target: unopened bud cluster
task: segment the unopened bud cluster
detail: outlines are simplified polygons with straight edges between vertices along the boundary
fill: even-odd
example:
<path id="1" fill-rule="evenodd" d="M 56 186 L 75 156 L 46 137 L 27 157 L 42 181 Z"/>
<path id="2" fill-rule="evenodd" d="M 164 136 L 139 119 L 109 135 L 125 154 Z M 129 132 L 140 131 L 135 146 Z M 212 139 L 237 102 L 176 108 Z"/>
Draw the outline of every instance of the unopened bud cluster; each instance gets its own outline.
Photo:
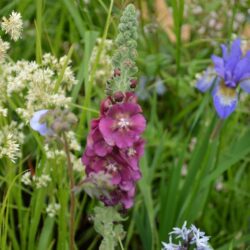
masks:
<path id="1" fill-rule="evenodd" d="M 107 83 L 106 89 L 107 95 L 113 95 L 115 92 L 120 91 L 124 92 L 133 90 L 136 87 L 135 76 L 138 70 L 135 61 L 137 54 L 137 49 L 136 51 L 137 43 L 136 41 L 137 37 L 137 25 L 136 10 L 134 6 L 131 4 L 126 7 L 120 21 L 118 28 L 119 32 L 116 41 L 117 48 L 116 52 L 113 57 L 112 61 L 114 69 L 114 73 L 111 79 Z"/>

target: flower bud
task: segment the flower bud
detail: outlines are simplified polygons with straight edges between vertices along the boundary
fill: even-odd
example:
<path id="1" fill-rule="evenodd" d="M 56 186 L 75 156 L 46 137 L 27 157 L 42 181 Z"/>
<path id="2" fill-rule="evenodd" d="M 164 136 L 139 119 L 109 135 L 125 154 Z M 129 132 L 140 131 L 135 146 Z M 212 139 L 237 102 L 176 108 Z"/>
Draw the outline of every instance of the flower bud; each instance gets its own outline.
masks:
<path id="1" fill-rule="evenodd" d="M 130 88 L 134 89 L 135 87 L 136 89 L 137 84 L 137 80 L 136 79 L 132 79 L 131 81 L 130 79 Z"/>
<path id="2" fill-rule="evenodd" d="M 124 98 L 124 94 L 120 91 L 119 91 L 115 93 L 113 97 L 114 97 L 114 101 L 117 102 L 122 102 Z"/>
<path id="3" fill-rule="evenodd" d="M 67 119 L 66 119 L 71 125 L 75 125 L 77 122 L 77 117 L 72 113 L 68 113 L 67 115 Z"/>
<path id="4" fill-rule="evenodd" d="M 100 109 L 101 113 L 101 114 L 105 114 L 109 109 L 112 105 L 112 102 L 109 96 L 108 98 L 107 98 L 103 101 L 102 101 Z"/>
<path id="5" fill-rule="evenodd" d="M 121 72 L 117 67 L 114 71 L 114 77 L 120 76 L 121 74 Z"/>

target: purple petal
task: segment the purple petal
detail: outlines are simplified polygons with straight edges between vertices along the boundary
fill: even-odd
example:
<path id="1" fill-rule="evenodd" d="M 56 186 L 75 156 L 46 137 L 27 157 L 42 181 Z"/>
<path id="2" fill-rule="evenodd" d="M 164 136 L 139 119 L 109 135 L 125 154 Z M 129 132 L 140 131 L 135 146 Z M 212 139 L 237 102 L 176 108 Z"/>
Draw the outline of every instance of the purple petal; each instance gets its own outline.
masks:
<path id="1" fill-rule="evenodd" d="M 198 80 L 196 84 L 196 88 L 202 92 L 204 93 L 205 92 L 210 89 L 212 85 L 215 81 L 217 76 L 216 77 L 216 73 L 212 68 L 208 68 L 204 73 Z"/>
<path id="2" fill-rule="evenodd" d="M 99 127 L 100 131 L 102 134 L 107 144 L 111 145 L 109 146 L 114 146 L 113 131 L 113 127 L 115 122 L 112 118 L 108 117 L 107 117 L 100 119 Z"/>
<path id="3" fill-rule="evenodd" d="M 230 52 L 230 53 L 227 58 L 225 64 L 225 70 L 229 70 L 233 72 L 233 71 L 238 63 L 242 56 L 242 52 L 240 47 L 241 41 L 239 38 L 235 40 L 234 40 L 231 47 Z"/>
<path id="4" fill-rule="evenodd" d="M 223 59 L 225 62 L 228 58 L 229 54 L 228 53 L 228 49 L 226 45 L 225 44 L 221 44 L 222 53 Z"/>
<path id="5" fill-rule="evenodd" d="M 45 123 L 41 123 L 39 122 L 41 117 L 49 111 L 47 110 L 42 110 L 35 112 L 33 116 L 30 121 L 30 125 L 32 129 L 38 132 L 43 136 L 48 135 L 52 135 L 53 133 L 51 129 L 47 128 L 46 124 Z"/>
<path id="6" fill-rule="evenodd" d="M 215 108 L 217 113 L 221 119 L 224 119 L 228 117 L 235 109 L 237 105 L 238 99 L 238 98 L 237 94 L 235 90 L 231 88 L 227 88 L 226 86 L 217 86 L 215 90 L 213 92 L 213 99 Z"/>
<path id="7" fill-rule="evenodd" d="M 128 209 L 132 207 L 133 205 L 133 198 L 128 197 L 124 197 L 121 201 L 125 209 Z"/>
<path id="8" fill-rule="evenodd" d="M 134 131 L 139 134 L 140 134 L 145 130 L 146 126 L 146 121 L 143 115 L 141 114 L 137 114 L 131 117 L 131 121 L 132 125 L 131 126 L 133 131 Z"/>
<path id="9" fill-rule="evenodd" d="M 135 185 L 127 192 L 129 193 L 127 193 L 129 197 L 133 197 L 135 195 L 135 191 L 136 191 Z"/>
<path id="10" fill-rule="evenodd" d="M 136 181 L 140 179 L 141 179 L 142 175 L 139 169 L 138 170 L 133 172 L 132 177 L 133 180 Z"/>
<path id="11" fill-rule="evenodd" d="M 223 78 L 224 78 L 224 62 L 222 58 L 214 55 L 213 54 L 211 58 L 214 64 L 215 70 L 220 77 Z"/>
<path id="12" fill-rule="evenodd" d="M 239 61 L 239 62 L 235 68 L 234 73 L 234 78 L 236 82 L 237 80 L 237 82 L 249 76 L 250 72 L 250 50 L 243 59 Z"/>
<path id="13" fill-rule="evenodd" d="M 243 80 L 240 82 L 240 86 L 245 92 L 250 93 L 250 78 Z"/>
<path id="14" fill-rule="evenodd" d="M 124 148 L 131 147 L 136 139 L 136 134 L 132 131 L 119 131 L 115 133 L 113 133 L 113 138 L 117 147 L 121 149 Z"/>
<path id="15" fill-rule="evenodd" d="M 106 162 L 105 158 L 98 158 L 94 159 L 90 164 L 91 164 L 91 169 L 92 169 L 96 172 L 98 172 L 104 170 L 105 170 Z"/>
<path id="16" fill-rule="evenodd" d="M 121 181 L 121 174 L 120 176 L 119 172 L 116 172 L 112 174 L 112 184 L 116 185 L 120 183 Z"/>
<path id="17" fill-rule="evenodd" d="M 133 181 L 129 180 L 128 181 L 124 180 L 119 184 L 119 187 L 124 191 L 129 191 L 132 187 L 133 189 L 134 184 Z"/>
<path id="18" fill-rule="evenodd" d="M 115 119 L 116 119 L 117 114 L 121 113 L 122 114 L 126 113 L 132 115 L 139 113 L 143 112 L 142 111 L 141 107 L 137 104 L 133 103 L 124 103 L 122 104 L 117 104 L 111 107 L 107 113 L 107 116 L 111 117 Z"/>
<path id="19" fill-rule="evenodd" d="M 106 144 L 104 140 L 99 140 L 101 141 L 96 142 L 93 147 L 94 150 L 97 155 L 103 157 L 112 151 L 112 147 L 111 147 L 107 144 Z"/>

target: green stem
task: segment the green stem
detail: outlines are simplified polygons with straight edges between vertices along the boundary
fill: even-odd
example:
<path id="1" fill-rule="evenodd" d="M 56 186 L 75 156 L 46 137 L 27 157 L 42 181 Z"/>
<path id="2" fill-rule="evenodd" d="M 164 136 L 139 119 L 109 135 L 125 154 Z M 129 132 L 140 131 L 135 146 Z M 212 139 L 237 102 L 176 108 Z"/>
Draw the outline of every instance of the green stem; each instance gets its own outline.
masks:
<path id="1" fill-rule="evenodd" d="M 74 250 L 74 215 L 75 206 L 74 187 L 75 185 L 74 180 L 73 171 L 73 167 L 70 155 L 69 145 L 65 133 L 63 135 L 65 154 L 66 153 L 68 169 L 68 173 L 70 181 L 70 229 L 70 250 Z"/>
<path id="2" fill-rule="evenodd" d="M 213 140 L 217 137 L 222 126 L 224 121 L 221 119 L 220 118 L 217 122 L 217 123 L 214 128 L 211 134 L 211 140 Z"/>
<path id="3" fill-rule="evenodd" d="M 123 244 L 122 243 L 120 237 L 118 237 L 118 239 L 121 250 L 124 250 Z"/>
<path id="4" fill-rule="evenodd" d="M 85 83 L 85 94 L 84 107 L 89 107 L 90 105 L 91 96 L 92 88 L 93 82 L 94 84 L 95 75 L 100 57 L 103 49 L 104 47 L 104 42 L 107 37 L 107 35 L 109 27 L 111 20 L 111 14 L 113 6 L 114 0 L 111 0 L 107 19 L 104 30 L 101 43 L 98 49 L 96 58 L 92 69 L 91 70 L 89 79 L 86 79 L 84 80 L 89 81 L 89 84 Z M 81 115 L 80 119 L 79 124 L 78 134 L 81 134 L 83 129 L 86 116 L 85 112 L 82 112 Z"/>

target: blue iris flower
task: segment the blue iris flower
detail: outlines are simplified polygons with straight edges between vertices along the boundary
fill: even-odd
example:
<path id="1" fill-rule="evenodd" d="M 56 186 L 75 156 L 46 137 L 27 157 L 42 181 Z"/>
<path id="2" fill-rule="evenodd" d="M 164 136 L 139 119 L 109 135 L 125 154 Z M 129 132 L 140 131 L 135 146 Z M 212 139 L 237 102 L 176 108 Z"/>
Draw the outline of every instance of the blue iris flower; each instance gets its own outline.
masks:
<path id="1" fill-rule="evenodd" d="M 32 129 L 38 132 L 43 136 L 49 135 L 49 136 L 53 135 L 53 131 L 49 128 L 47 127 L 46 123 L 40 123 L 40 118 L 48 112 L 48 110 L 40 110 L 36 112 L 35 112 L 33 116 L 30 121 L 30 125 Z"/>
<path id="2" fill-rule="evenodd" d="M 245 91 L 250 94 L 250 51 L 247 52 L 245 56 L 243 56 L 240 46 L 241 41 L 238 37 L 238 39 L 234 40 L 231 46 L 231 49 L 229 49 L 223 44 L 221 45 L 222 51 L 222 57 L 220 57 L 213 55 L 212 60 L 214 64 L 214 68 L 209 68 L 198 81 L 195 87 L 201 91 L 201 92 L 205 92 L 210 89 L 213 84 L 214 88 L 212 92 L 213 100 L 216 111 L 220 118 L 223 119 L 227 118 L 236 108 L 238 101 L 238 94 L 237 89 L 238 85 Z"/>

